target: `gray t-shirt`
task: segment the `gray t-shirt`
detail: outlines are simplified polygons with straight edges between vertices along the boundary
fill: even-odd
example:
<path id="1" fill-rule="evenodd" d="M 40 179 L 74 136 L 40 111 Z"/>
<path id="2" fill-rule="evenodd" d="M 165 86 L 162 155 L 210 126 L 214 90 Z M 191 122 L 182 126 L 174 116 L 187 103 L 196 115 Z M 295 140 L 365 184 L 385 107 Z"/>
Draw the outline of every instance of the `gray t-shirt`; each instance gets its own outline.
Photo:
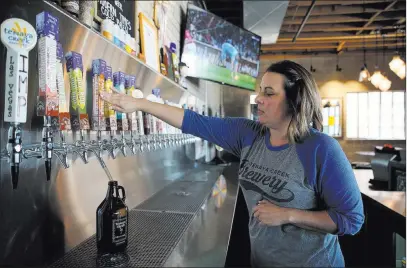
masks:
<path id="1" fill-rule="evenodd" d="M 239 118 L 220 118 L 206 117 L 190 111 L 186 110 L 184 116 L 182 128 L 184 133 L 190 133 L 214 143 L 222 147 L 240 157 L 239 180 L 248 207 L 250 219 L 249 224 L 249 232 L 251 245 L 252 265 L 258 267 L 343 267 L 345 264 L 338 240 L 338 235 L 354 234 L 359 231 L 364 220 L 363 207 L 360 193 L 350 164 L 336 140 L 313 129 L 310 130 L 310 135 L 301 143 L 273 147 L 270 143 L 270 132 L 258 123 L 250 120 Z M 274 227 L 260 224 L 257 218 L 253 217 L 253 209 L 259 200 L 266 200 L 278 206 L 306 210 L 326 210 L 331 218 L 337 225 L 339 231 L 335 234 L 330 234 L 308 230 L 289 224 Z"/>

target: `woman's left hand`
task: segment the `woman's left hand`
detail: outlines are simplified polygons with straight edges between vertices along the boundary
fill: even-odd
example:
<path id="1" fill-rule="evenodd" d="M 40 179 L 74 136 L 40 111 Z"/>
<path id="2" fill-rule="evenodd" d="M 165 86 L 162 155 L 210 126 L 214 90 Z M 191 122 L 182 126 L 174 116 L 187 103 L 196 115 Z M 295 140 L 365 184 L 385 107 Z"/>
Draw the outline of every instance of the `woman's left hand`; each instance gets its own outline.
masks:
<path id="1" fill-rule="evenodd" d="M 290 213 L 291 209 L 287 208 L 280 207 L 271 203 L 271 202 L 263 200 L 259 201 L 258 205 L 254 207 L 253 211 L 254 217 L 255 217 L 263 224 L 269 225 L 272 226 L 278 226 L 283 225 L 289 223 Z"/>

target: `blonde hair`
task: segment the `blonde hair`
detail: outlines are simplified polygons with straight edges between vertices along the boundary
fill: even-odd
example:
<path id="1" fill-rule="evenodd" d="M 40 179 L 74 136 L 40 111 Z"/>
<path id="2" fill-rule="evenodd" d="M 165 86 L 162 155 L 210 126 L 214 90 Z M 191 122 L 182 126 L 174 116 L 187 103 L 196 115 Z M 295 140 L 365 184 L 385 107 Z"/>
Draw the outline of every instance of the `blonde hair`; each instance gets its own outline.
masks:
<path id="1" fill-rule="evenodd" d="M 287 137 L 290 143 L 298 143 L 303 141 L 310 133 L 311 126 L 319 131 L 322 131 L 322 121 L 321 100 L 316 83 L 310 72 L 300 65 L 291 61 L 285 60 L 273 64 L 266 70 L 269 72 L 279 73 L 285 77 L 284 89 L 286 94 L 286 98 L 288 107 L 288 111 L 292 117 L 288 129 Z"/>

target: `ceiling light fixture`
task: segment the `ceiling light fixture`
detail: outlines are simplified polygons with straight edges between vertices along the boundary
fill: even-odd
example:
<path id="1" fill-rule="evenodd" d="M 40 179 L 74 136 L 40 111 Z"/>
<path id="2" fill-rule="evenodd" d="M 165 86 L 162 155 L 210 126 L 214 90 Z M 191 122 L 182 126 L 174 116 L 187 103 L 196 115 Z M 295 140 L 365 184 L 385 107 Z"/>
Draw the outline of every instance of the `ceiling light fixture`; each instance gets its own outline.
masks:
<path id="1" fill-rule="evenodd" d="M 371 75 L 370 82 L 377 88 L 379 88 L 380 83 L 384 78 L 380 70 L 379 71 L 378 56 L 378 36 L 379 32 L 377 29 L 376 34 L 376 62 L 375 71 L 372 76 Z"/>
<path id="2" fill-rule="evenodd" d="M 382 77 L 383 76 L 382 80 L 379 82 L 379 86 L 378 86 L 381 91 L 388 91 L 390 88 L 392 83 L 387 77 L 383 71 Z M 385 36 L 383 33 L 382 37 L 383 51 L 383 66 L 385 66 L 385 48 L 386 50 L 385 41 Z"/>
<path id="3" fill-rule="evenodd" d="M 370 74 L 367 68 L 366 64 L 362 66 L 359 76 L 359 82 L 365 82 L 369 81 L 371 77 L 370 78 Z"/>
<path id="4" fill-rule="evenodd" d="M 394 55 L 392 60 L 389 64 L 390 69 L 401 79 L 404 79 L 406 75 L 406 67 L 405 62 L 401 59 L 399 55 Z"/>
<path id="5" fill-rule="evenodd" d="M 397 29 L 396 34 L 396 55 L 394 55 L 392 60 L 389 64 L 390 69 L 401 79 L 404 79 L 406 76 L 406 65 L 404 61 L 401 58 L 399 54 L 398 47 L 398 35 L 399 29 Z"/>
<path id="6" fill-rule="evenodd" d="M 364 63 L 359 74 L 359 82 L 365 82 L 370 81 L 371 76 L 369 71 L 367 67 L 366 60 L 366 51 L 365 36 L 362 31 L 363 37 L 363 63 Z M 364 5 L 364 0 L 363 3 Z"/>
<path id="7" fill-rule="evenodd" d="M 377 67 L 373 75 L 371 76 L 370 81 L 376 88 L 378 88 L 380 83 L 384 78 L 384 76 L 383 76 L 378 68 Z"/>
<path id="8" fill-rule="evenodd" d="M 378 86 L 381 91 L 388 91 L 390 88 L 392 83 L 387 77 L 383 76 L 383 77 L 379 83 L 379 85 Z"/>

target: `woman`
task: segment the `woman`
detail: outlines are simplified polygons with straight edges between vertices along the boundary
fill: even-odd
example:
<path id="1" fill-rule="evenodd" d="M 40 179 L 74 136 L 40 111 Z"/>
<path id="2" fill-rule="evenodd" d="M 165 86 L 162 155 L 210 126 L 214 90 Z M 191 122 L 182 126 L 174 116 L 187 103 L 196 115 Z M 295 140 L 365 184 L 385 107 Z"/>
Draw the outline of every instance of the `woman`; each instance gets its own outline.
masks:
<path id="1" fill-rule="evenodd" d="M 316 83 L 309 72 L 301 66 L 291 61 L 283 61 L 270 66 L 263 77 L 257 98 L 259 122 L 241 118 L 218 118 L 206 117 L 190 111 L 155 103 L 142 99 L 136 99 L 117 93 L 103 95 L 104 100 L 112 103 L 118 112 L 132 112 L 138 109 L 154 115 L 176 127 L 181 128 L 184 133 L 189 133 L 217 144 L 241 158 L 239 179 L 251 216 L 249 223 L 249 230 L 251 245 L 252 265 L 272 267 L 279 266 L 297 267 L 301 266 L 320 267 L 343 267 L 345 264 L 338 240 L 338 235 L 355 234 L 359 231 L 364 221 L 363 207 L 360 193 L 351 166 L 340 146 L 336 140 L 320 132 L 322 125 L 321 105 Z"/>

